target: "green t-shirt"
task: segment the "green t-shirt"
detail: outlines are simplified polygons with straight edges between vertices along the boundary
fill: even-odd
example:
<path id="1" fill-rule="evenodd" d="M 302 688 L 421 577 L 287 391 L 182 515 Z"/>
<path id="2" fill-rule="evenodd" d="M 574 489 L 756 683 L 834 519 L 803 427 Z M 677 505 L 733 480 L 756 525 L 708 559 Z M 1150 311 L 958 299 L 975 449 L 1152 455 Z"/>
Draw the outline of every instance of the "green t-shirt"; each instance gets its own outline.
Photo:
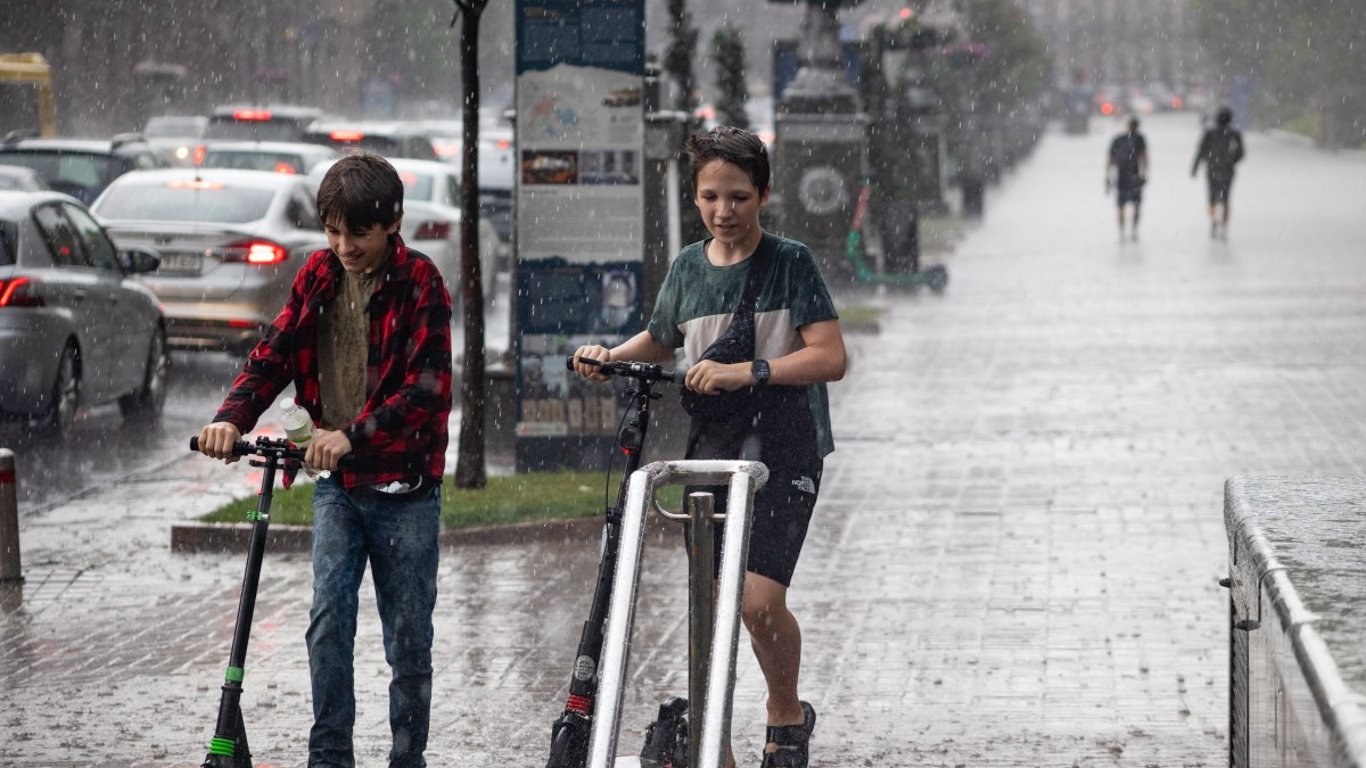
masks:
<path id="1" fill-rule="evenodd" d="M 726 331 L 743 292 L 753 256 L 737 264 L 717 268 L 705 256 L 705 240 L 686 246 L 670 267 L 657 298 L 648 329 L 652 337 L 661 344 L 673 348 L 682 347 L 689 363 L 696 361 L 707 348 Z M 812 252 L 802 243 L 765 233 L 759 248 L 770 248 L 768 270 L 756 302 L 756 358 L 768 359 L 782 357 L 804 346 L 798 329 L 811 323 L 839 318 Z M 825 384 L 809 385 L 808 400 L 815 425 L 818 454 L 823 457 L 834 450 Z"/>

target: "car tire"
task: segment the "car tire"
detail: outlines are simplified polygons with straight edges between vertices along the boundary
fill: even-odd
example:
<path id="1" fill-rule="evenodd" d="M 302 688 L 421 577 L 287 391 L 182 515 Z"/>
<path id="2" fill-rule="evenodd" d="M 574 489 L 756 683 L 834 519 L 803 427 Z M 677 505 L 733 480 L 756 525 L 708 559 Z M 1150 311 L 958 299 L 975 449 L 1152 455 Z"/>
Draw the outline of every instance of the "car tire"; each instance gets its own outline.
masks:
<path id="1" fill-rule="evenodd" d="M 38 424 L 44 436 L 60 441 L 67 439 L 72 431 L 80 402 L 80 355 L 74 344 L 67 344 L 62 352 L 52 390 L 51 403 L 47 412 L 40 417 Z"/>
<path id="2" fill-rule="evenodd" d="M 151 339 L 142 383 L 138 391 L 120 397 L 118 401 L 120 410 L 125 420 L 132 421 L 136 420 L 139 426 L 159 424 L 165 402 L 170 361 L 164 330 L 158 327 Z"/>

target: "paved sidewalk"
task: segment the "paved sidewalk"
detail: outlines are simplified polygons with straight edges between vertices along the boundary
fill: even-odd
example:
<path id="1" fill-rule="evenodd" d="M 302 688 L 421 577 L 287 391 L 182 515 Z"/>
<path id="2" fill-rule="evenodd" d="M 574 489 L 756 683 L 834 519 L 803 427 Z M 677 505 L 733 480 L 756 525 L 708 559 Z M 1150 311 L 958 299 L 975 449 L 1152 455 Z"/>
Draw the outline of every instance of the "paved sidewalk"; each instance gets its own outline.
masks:
<path id="1" fill-rule="evenodd" d="M 1208 240 L 1202 183 L 1185 178 L 1199 130 L 1194 115 L 1145 120 L 1153 162 L 1140 242 L 1117 242 L 1111 202 L 1100 195 L 1110 126 L 1099 120 L 1089 137 L 1049 134 L 1033 157 L 987 197 L 987 217 L 947 261 L 952 277 L 946 294 L 871 293 L 845 302 L 884 306 L 880 335 L 850 335 L 851 374 L 834 388 L 837 445 L 790 601 L 805 630 L 803 693 L 819 711 L 812 766 L 1213 766 L 1226 764 L 1226 610 L 1222 483 L 1231 474 L 1362 475 L 1366 470 L 1366 269 L 1362 166 L 1254 134 L 1236 188 L 1231 241 Z M 241 571 L 241 556 L 171 555 L 167 529 L 219 500 L 255 488 L 248 471 L 191 458 L 24 521 L 26 585 L 23 606 L 0 614 L 0 766 L 197 766 L 211 734 Z M 432 766 L 542 766 L 596 567 L 597 546 L 525 542 L 443 552 L 438 613 Z M 247 667 L 245 709 L 251 743 L 262 764 L 301 765 L 311 717 L 303 636 L 311 590 L 307 556 L 279 554 L 267 561 Z M 633 753 L 662 696 L 685 691 L 684 561 L 680 547 L 662 543 L 648 549 L 621 749 Z M 387 749 L 386 678 L 372 596 L 364 597 L 357 649 L 359 764 L 382 767 Z M 739 754 L 753 757 L 762 739 L 761 678 L 748 649 L 741 648 L 734 733 Z M 169 500 L 198 496 L 194 510 Z"/>

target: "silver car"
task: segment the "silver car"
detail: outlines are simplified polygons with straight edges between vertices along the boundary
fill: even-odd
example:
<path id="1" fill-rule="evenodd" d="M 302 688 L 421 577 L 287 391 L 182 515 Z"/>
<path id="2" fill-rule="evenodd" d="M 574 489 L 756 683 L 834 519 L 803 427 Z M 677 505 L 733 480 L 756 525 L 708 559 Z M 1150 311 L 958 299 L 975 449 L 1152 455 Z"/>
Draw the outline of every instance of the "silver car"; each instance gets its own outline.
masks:
<path id="1" fill-rule="evenodd" d="M 157 269 L 156 253 L 143 249 L 119 250 L 83 204 L 73 198 L 54 192 L 0 191 L 0 413 L 9 418 L 35 419 L 46 435 L 61 439 L 69 435 L 79 407 L 117 400 L 125 417 L 141 425 L 158 421 L 164 404 L 169 359 L 162 313 L 155 295 L 134 275 Z"/>
<path id="2" fill-rule="evenodd" d="M 300 142 L 214 142 L 205 146 L 202 166 L 206 168 L 228 168 L 271 171 L 289 174 L 307 174 L 310 169 L 319 164 L 337 158 L 339 153 L 330 147 L 317 144 Z"/>
<path id="3" fill-rule="evenodd" d="M 175 348 L 248 352 L 283 306 L 296 273 L 311 253 L 328 246 L 316 208 L 312 186 L 302 176 L 258 171 L 216 169 L 175 169 L 129 173 L 116 179 L 91 208 L 120 246 L 153 248 L 161 257 L 160 267 L 145 280 L 164 305 L 170 344 Z"/>

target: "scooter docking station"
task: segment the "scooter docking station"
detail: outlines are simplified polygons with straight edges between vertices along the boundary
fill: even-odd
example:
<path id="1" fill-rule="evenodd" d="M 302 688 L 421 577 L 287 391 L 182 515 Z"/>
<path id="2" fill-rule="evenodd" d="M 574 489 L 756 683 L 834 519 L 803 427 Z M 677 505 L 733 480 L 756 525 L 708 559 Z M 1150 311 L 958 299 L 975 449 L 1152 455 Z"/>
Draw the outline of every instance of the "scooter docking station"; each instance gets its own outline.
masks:
<path id="1" fill-rule="evenodd" d="M 597 701 L 587 753 L 589 768 L 722 768 L 729 736 L 744 583 L 754 496 L 767 480 L 769 471 L 761 462 L 714 460 L 654 462 L 634 472 L 629 480 L 615 575 L 606 619 Z M 616 746 L 641 568 L 647 510 L 653 507 L 667 518 L 687 521 L 689 561 L 689 699 L 670 698 L 660 707 L 660 718 L 650 725 L 641 756 L 616 758 Z M 657 507 L 654 494 L 660 486 L 679 485 L 728 486 L 728 502 L 724 514 L 715 514 L 712 493 L 690 493 L 685 514 L 674 514 Z M 713 597 L 715 567 L 714 522 L 726 520 L 721 550 L 719 580 Z"/>

